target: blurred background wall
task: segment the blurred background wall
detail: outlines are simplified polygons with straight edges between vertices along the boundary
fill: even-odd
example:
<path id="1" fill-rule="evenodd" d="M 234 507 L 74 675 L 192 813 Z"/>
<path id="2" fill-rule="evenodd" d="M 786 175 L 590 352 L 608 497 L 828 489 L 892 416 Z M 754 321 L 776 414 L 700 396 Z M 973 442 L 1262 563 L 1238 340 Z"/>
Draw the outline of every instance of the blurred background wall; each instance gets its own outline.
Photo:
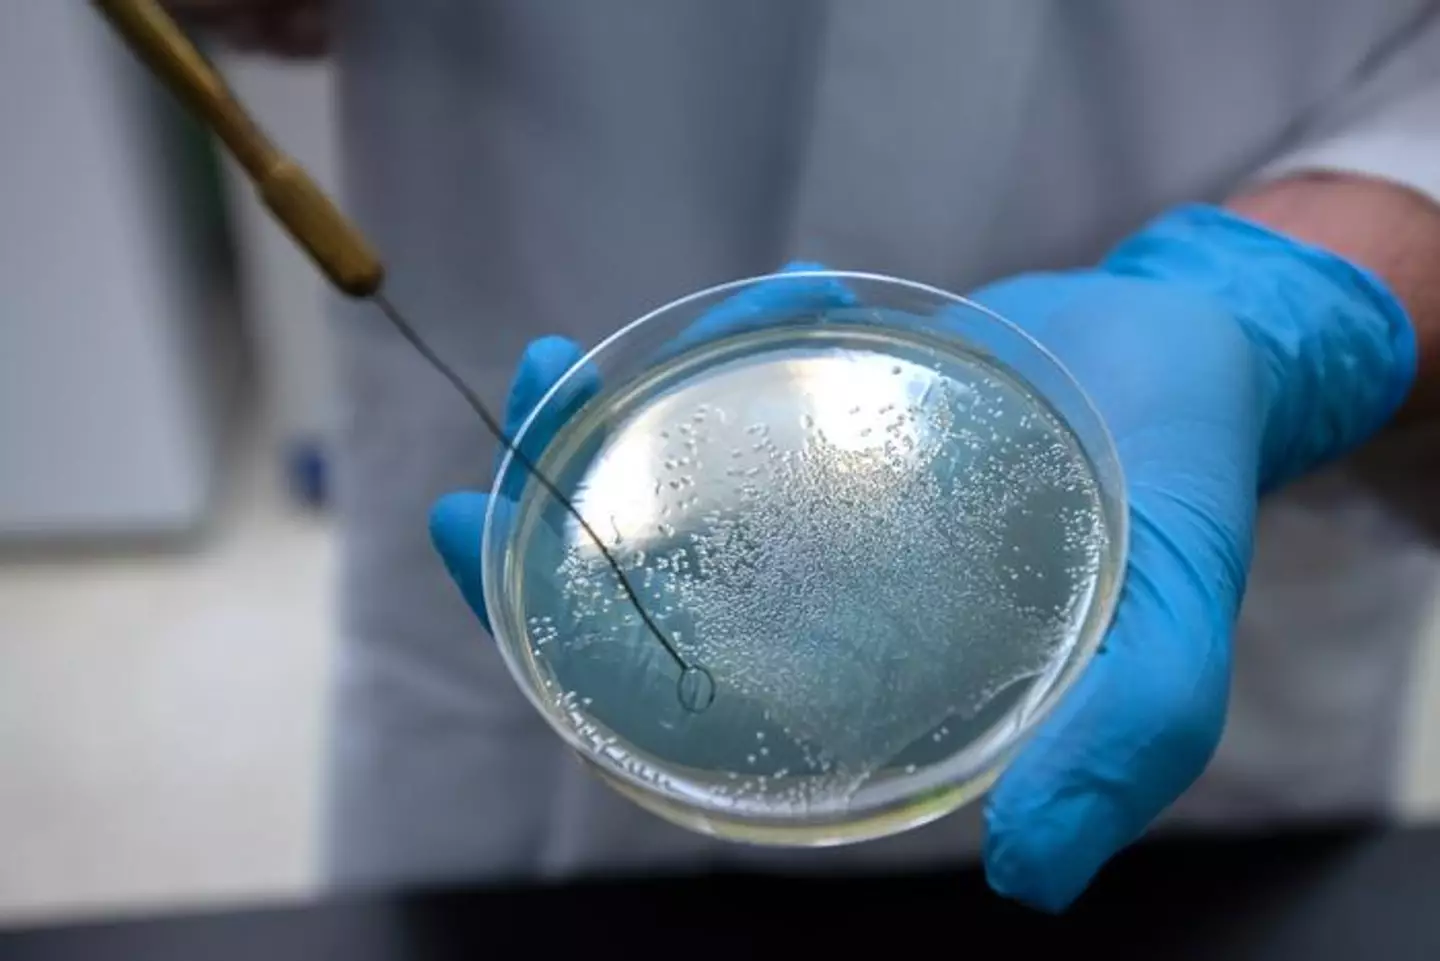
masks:
<path id="1" fill-rule="evenodd" d="M 290 492 L 303 503 L 322 504 L 328 492 L 329 439 L 338 415 L 326 306 L 330 293 L 319 275 L 257 201 L 232 161 L 225 157 L 223 186 L 235 243 L 239 301 L 253 332 L 262 378 L 263 399 Z M 216 51 L 215 59 L 240 97 L 262 118 L 271 136 L 308 169 L 324 189 L 337 197 L 340 191 L 333 121 L 331 72 L 328 62 L 295 62 Z"/>
<path id="2" fill-rule="evenodd" d="M 323 290 L 314 274 L 198 132 L 83 3 L 9 0 L 0 7 L 0 442 L 0 924 L 8 919 L 137 910 L 152 906 L 304 895 L 316 884 L 314 845 L 333 621 L 330 576 L 332 531 L 324 510 L 327 444 L 335 401 Z M 282 143 L 331 186 L 334 172 L 328 67 L 217 54 L 233 84 Z"/>
<path id="3" fill-rule="evenodd" d="M 8 8 L 0 42 L 0 121 L 6 133 L 0 153 L 4 230 L 0 237 L 0 281 L 6 318 L 0 332 L 0 533 L 14 538 L 179 532 L 201 522 L 209 508 L 222 425 L 239 376 L 239 352 L 223 342 L 234 332 L 212 309 L 217 220 L 204 157 L 175 112 L 160 103 L 109 38 L 95 31 L 85 5 L 23 3 Z"/>

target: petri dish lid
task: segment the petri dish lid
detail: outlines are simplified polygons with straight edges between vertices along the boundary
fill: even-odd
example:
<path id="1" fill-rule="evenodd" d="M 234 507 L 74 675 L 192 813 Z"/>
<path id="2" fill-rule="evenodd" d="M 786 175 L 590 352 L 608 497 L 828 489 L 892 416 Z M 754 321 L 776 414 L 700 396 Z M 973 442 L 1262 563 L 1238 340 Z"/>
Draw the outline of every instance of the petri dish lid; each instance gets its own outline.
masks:
<path id="1" fill-rule="evenodd" d="M 1092 654 L 1114 607 L 1125 550 L 1123 484 L 1112 444 L 1097 413 L 1058 362 L 1022 332 L 984 309 L 934 288 L 876 275 L 814 271 L 761 277 L 703 291 L 641 318 L 594 349 L 549 392 L 516 438 L 571 501 L 606 550 L 512 457 L 502 465 L 485 533 L 485 593 L 497 641 L 515 678 L 552 727 L 619 789 L 669 819 L 707 833 L 769 843 L 831 844 L 888 834 L 940 816 L 978 793 Z"/>

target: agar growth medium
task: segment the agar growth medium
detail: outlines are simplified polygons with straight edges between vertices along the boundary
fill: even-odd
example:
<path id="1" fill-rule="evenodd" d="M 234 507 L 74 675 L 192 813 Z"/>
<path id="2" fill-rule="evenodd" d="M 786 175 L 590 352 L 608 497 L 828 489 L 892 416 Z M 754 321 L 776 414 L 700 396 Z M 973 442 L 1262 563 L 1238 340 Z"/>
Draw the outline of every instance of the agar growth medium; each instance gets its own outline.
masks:
<path id="1" fill-rule="evenodd" d="M 544 708 L 596 759 L 714 816 L 778 822 L 839 821 L 865 791 L 923 800 L 925 772 L 985 741 L 1044 693 L 1079 634 L 1108 553 L 1099 484 L 1076 438 L 1046 402 L 985 358 L 898 328 L 776 328 L 737 336 L 685 354 L 590 402 L 552 440 L 539 464 L 606 544 L 684 664 L 655 642 L 596 546 L 567 512 L 533 483 L 524 487 L 509 534 L 505 621 Z"/>

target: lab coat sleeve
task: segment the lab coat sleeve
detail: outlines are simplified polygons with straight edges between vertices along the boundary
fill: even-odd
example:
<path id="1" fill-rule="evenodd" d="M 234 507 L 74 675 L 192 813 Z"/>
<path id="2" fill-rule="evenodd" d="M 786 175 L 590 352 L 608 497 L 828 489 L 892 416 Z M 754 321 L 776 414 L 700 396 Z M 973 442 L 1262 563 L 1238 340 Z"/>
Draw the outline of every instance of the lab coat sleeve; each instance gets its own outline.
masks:
<path id="1" fill-rule="evenodd" d="M 1377 57 L 1350 87 L 1317 110 L 1312 121 L 1302 126 L 1292 146 L 1258 172 L 1254 182 L 1270 181 L 1298 173 L 1320 171 L 1350 173 L 1378 178 L 1406 186 L 1440 203 L 1440 4 L 1430 3 L 1427 15 L 1417 19 L 1387 54 Z"/>

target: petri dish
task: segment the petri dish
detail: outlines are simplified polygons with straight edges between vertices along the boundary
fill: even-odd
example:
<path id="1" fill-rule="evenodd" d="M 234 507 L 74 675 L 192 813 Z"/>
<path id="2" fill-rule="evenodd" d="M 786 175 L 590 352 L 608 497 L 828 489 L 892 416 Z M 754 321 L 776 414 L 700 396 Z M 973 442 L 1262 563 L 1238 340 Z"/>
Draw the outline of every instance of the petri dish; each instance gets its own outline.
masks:
<path id="1" fill-rule="evenodd" d="M 1113 612 L 1125 567 L 1126 507 L 1119 461 L 1100 415 L 1056 359 L 1021 330 L 975 303 L 926 285 L 873 274 L 807 270 L 746 279 L 690 295 L 636 320 L 591 350 L 544 398 L 514 438 L 567 497 L 622 570 L 644 616 L 589 533 L 513 456 L 502 461 L 484 533 L 484 591 L 494 635 L 514 678 L 554 730 L 619 791 L 669 820 L 706 834 L 769 845 L 834 845 L 896 833 L 941 817 L 981 794 L 1092 656 Z"/>

